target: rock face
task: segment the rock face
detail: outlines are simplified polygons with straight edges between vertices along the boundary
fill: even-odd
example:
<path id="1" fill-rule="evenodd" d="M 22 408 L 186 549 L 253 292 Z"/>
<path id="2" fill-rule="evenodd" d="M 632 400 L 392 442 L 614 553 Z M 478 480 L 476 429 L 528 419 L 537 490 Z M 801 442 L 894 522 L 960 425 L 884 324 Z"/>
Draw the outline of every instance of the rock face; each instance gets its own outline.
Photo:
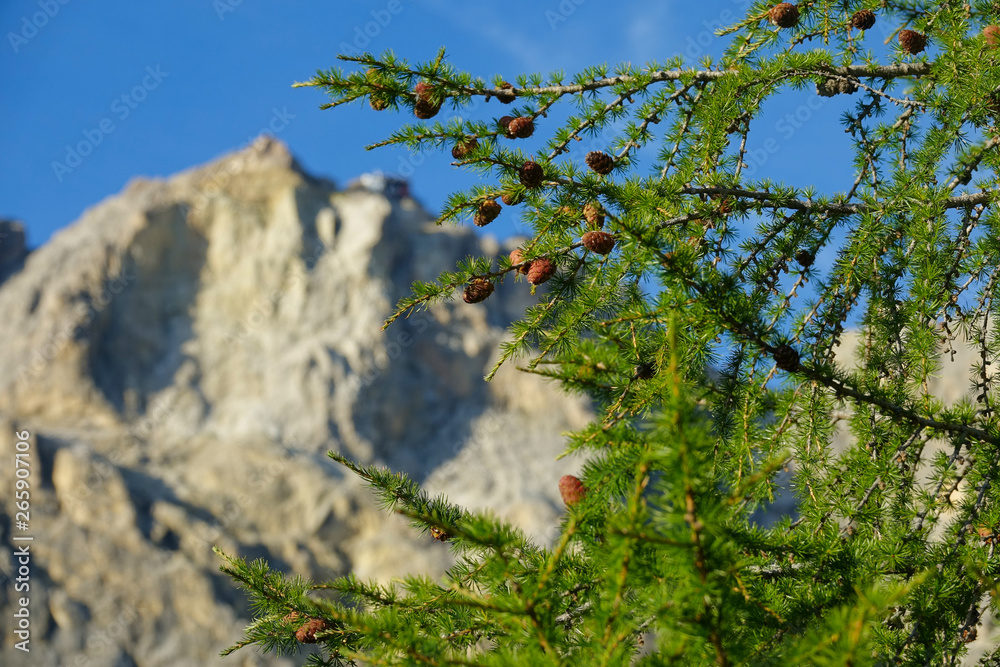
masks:
<path id="1" fill-rule="evenodd" d="M 0 473 L 0 538 L 9 545 L 13 536 L 31 535 L 30 600 L 31 654 L 18 650 L 8 624 L 19 603 L 7 580 L 0 588 L 0 665 L 139 665 L 216 664 L 218 651 L 238 640 L 250 615 L 243 594 L 221 573 L 211 547 L 252 558 L 262 557 L 288 572 L 324 580 L 350 571 L 381 579 L 417 572 L 437 575 L 451 562 L 447 547 L 415 534 L 401 518 L 379 512 L 369 491 L 325 456 L 329 449 L 408 472 L 432 492 L 509 518 L 542 541 L 552 538 L 562 509 L 557 480 L 579 464 L 553 460 L 563 447 L 562 433 L 587 423 L 588 406 L 532 376 L 505 368 L 490 385 L 482 381 L 508 325 L 531 301 L 526 284 L 509 281 L 483 304 L 469 306 L 460 299 L 413 314 L 381 333 L 380 325 L 413 280 L 428 280 L 469 254 L 500 254 L 505 249 L 462 228 L 440 227 L 406 194 L 344 190 L 304 173 L 281 143 L 264 138 L 245 150 L 165 180 L 137 180 L 32 253 L 0 288 L 4 334 L 0 354 L 0 450 L 13 460 L 16 432 L 30 432 L 31 527 L 21 531 L 15 523 L 14 474 Z M 227 659 L 233 665 L 289 665 L 303 662 L 245 651 Z M 0 579 L 16 577 L 17 565 L 8 550 L 0 552 Z"/>
<path id="2" fill-rule="evenodd" d="M 27 248 L 25 232 L 22 223 L 12 220 L 0 219 L 0 285 L 13 274 L 20 271 L 29 252 Z"/>

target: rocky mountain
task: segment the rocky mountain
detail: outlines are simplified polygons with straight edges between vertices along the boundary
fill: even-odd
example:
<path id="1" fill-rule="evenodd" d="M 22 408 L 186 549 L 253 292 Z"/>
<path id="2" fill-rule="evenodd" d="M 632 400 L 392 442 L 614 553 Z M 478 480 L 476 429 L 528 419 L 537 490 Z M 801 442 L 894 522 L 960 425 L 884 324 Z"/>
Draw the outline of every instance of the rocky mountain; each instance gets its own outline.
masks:
<path id="1" fill-rule="evenodd" d="M 447 547 L 409 529 L 403 519 L 379 512 L 369 491 L 325 455 L 331 449 L 408 472 L 434 493 L 508 518 L 545 542 L 551 538 L 562 509 L 556 481 L 580 462 L 554 460 L 563 447 L 562 433 L 586 423 L 589 406 L 535 377 L 508 367 L 489 385 L 483 381 L 508 323 L 532 301 L 526 284 L 507 281 L 485 304 L 467 305 L 459 299 L 412 315 L 381 333 L 380 325 L 414 279 L 429 280 L 467 255 L 509 250 L 464 228 L 441 227 L 404 191 L 361 187 L 344 190 L 304 172 L 282 144 L 264 137 L 246 149 L 165 180 L 136 179 L 120 194 L 103 201 L 30 255 L 17 243 L 15 226 L 6 223 L 1 267 L 11 274 L 0 286 L 0 451 L 6 459 L 0 467 L 0 535 L 4 544 L 29 545 L 30 591 L 16 594 L 10 584 L 22 563 L 8 550 L 0 551 L 0 665 L 289 665 L 303 662 L 244 651 L 223 661 L 217 652 L 238 640 L 250 616 L 244 596 L 219 570 L 213 546 L 319 580 L 348 572 L 384 579 L 409 573 L 440 574 L 451 560 Z M 24 450 L 30 471 L 30 515 L 26 529 L 16 522 L 14 452 Z M 22 595 L 28 598 L 31 653 L 19 651 L 14 630 Z"/>

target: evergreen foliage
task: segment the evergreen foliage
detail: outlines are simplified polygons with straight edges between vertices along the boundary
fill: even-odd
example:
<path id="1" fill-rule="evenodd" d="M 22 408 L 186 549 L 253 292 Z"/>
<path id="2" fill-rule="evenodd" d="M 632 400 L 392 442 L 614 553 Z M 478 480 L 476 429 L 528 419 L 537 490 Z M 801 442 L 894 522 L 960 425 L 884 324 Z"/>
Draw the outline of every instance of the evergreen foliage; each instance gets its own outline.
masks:
<path id="1" fill-rule="evenodd" d="M 284 653 L 315 640 L 310 665 L 957 665 L 1000 596 L 997 379 L 1000 217 L 996 203 L 1000 54 L 981 33 L 1000 13 L 994 2 L 816 2 L 800 4 L 796 26 L 781 29 L 770 21 L 772 3 L 753 3 L 744 19 L 720 32 L 731 40 L 721 62 L 596 65 L 576 75 L 523 75 L 506 88 L 500 75 L 487 81 L 456 69 L 441 52 L 430 62 L 411 63 L 390 52 L 341 57 L 352 69 L 321 71 L 305 84 L 329 93 L 331 107 L 362 100 L 384 113 L 466 108 L 475 98 L 489 100 L 474 120 L 408 122 L 381 144 L 446 151 L 475 137 L 454 163 L 480 175 L 482 183 L 450 197 L 440 222 L 470 220 L 483 200 L 508 196 L 534 234 L 522 247 L 524 261 L 548 256 L 560 267 L 504 344 L 499 364 L 524 359 L 524 368 L 592 398 L 599 416 L 567 440 L 567 451 L 585 458 L 583 500 L 567 508 L 558 543 L 539 546 L 503 522 L 430 498 L 404 476 L 330 455 L 366 480 L 382 503 L 451 545 L 458 561 L 442 582 L 415 577 L 384 587 L 348 576 L 321 585 L 287 579 L 263 564 L 226 556 L 223 569 L 247 589 L 257 617 L 242 643 Z M 812 91 L 852 101 L 836 132 L 854 150 L 854 170 L 833 193 L 748 175 L 746 161 L 765 103 L 790 89 Z M 433 283 L 417 283 L 390 320 L 456 295 L 473 279 L 519 280 L 515 263 L 505 258 L 471 258 Z M 927 380 L 940 370 L 940 354 L 965 344 L 977 346 L 980 362 L 968 371 L 974 398 L 944 405 L 928 392 Z M 765 528 L 750 517 L 774 498 L 780 473 L 791 468 L 798 513 Z M 583 207 L 600 202 L 616 248 L 602 256 L 583 248 Z M 597 174 L 573 142 L 624 125 L 603 150 L 614 162 L 608 175 Z M 891 27 L 888 48 L 850 24 L 863 8 Z M 860 331 L 855 366 L 835 363 L 836 346 L 851 327 Z M 510 138 L 498 116 L 533 118 L 532 139 Z M 909 54 L 896 37 L 904 27 L 928 37 L 926 51 Z M 545 170 L 541 187 L 526 187 L 519 179 L 520 166 L 530 159 Z M 846 450 L 832 448 L 838 426 L 852 435 Z M 980 662 L 1000 665 L 999 648 Z"/>

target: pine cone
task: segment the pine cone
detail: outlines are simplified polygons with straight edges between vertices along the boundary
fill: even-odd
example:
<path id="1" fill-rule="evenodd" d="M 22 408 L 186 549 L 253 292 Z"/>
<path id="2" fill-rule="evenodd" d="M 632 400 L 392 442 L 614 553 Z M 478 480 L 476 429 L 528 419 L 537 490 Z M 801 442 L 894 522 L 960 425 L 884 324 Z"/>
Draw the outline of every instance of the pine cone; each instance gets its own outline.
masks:
<path id="1" fill-rule="evenodd" d="M 857 91 L 857 85 L 849 80 L 837 78 L 827 78 L 816 84 L 817 94 L 824 97 L 831 97 L 838 94 L 852 94 Z"/>
<path id="2" fill-rule="evenodd" d="M 561 496 L 566 506 L 571 506 L 575 505 L 584 499 L 587 493 L 587 489 L 583 484 L 580 479 L 572 475 L 565 475 L 560 478 L 558 485 Z"/>
<path id="3" fill-rule="evenodd" d="M 316 634 L 328 628 L 327 624 L 321 619 L 311 618 L 297 630 L 295 635 L 297 640 L 302 643 L 317 643 Z"/>
<path id="4" fill-rule="evenodd" d="M 487 199 L 480 204 L 477 211 L 474 216 L 474 223 L 478 226 L 482 227 L 488 224 L 498 217 L 502 210 L 500 205 L 493 199 Z"/>
<path id="5" fill-rule="evenodd" d="M 540 186 L 544 179 L 544 171 L 541 165 L 533 161 L 527 161 L 520 167 L 519 176 L 521 184 L 528 188 L 536 188 Z"/>
<path id="6" fill-rule="evenodd" d="M 803 249 L 795 253 L 795 259 L 803 268 L 807 268 L 811 266 L 815 259 L 815 255 L 810 251 Z"/>
<path id="7" fill-rule="evenodd" d="M 494 286 L 492 282 L 484 278 L 475 278 L 463 289 L 463 300 L 467 303 L 472 304 L 482 302 L 492 294 L 494 290 Z"/>
<path id="8" fill-rule="evenodd" d="M 414 113 L 417 118 L 426 120 L 432 118 L 440 111 L 441 105 L 418 100 L 415 104 L 414 109 Z"/>
<path id="9" fill-rule="evenodd" d="M 593 201 L 585 204 L 583 208 L 583 215 L 589 225 L 597 229 L 602 229 L 604 225 L 605 212 L 602 205 L 597 201 Z"/>
<path id="10" fill-rule="evenodd" d="M 899 33 L 898 38 L 901 48 L 906 52 L 910 54 L 917 54 L 923 51 L 927 43 L 927 37 L 920 33 L 910 30 L 903 30 Z"/>
<path id="11" fill-rule="evenodd" d="M 769 10 L 769 18 L 772 23 L 780 28 L 790 28 L 796 26 L 799 20 L 799 11 L 797 6 L 787 2 L 783 2 L 776 5 Z"/>
<path id="12" fill-rule="evenodd" d="M 994 115 L 1000 115 L 1000 91 L 994 91 L 987 95 L 987 109 Z"/>
<path id="13" fill-rule="evenodd" d="M 424 80 L 416 84 L 414 88 L 414 92 L 418 101 L 433 102 L 433 94 L 434 90 L 432 85 Z"/>
<path id="14" fill-rule="evenodd" d="M 635 366 L 634 371 L 634 378 L 645 380 L 652 378 L 656 372 L 656 365 L 652 362 L 643 362 Z"/>
<path id="15" fill-rule="evenodd" d="M 519 249 L 515 249 L 510 252 L 509 257 L 512 265 L 524 264 L 515 270 L 522 274 L 528 274 L 531 264 L 531 262 L 524 263 L 524 257 L 522 251 Z"/>
<path id="16" fill-rule="evenodd" d="M 568 218 L 572 219 L 577 217 L 574 209 L 568 205 L 564 205 L 559 207 L 555 212 L 556 217 Z"/>
<path id="17" fill-rule="evenodd" d="M 793 372 L 797 370 L 799 366 L 799 356 L 797 351 L 789 345 L 783 344 L 776 348 L 773 354 L 773 358 L 778 368 L 789 372 Z"/>
<path id="18" fill-rule="evenodd" d="M 382 75 L 378 70 L 372 67 L 366 70 L 366 80 L 373 85 L 373 89 L 368 93 L 370 106 L 377 111 L 383 110 L 389 106 L 390 94 L 382 89 L 384 87 L 385 81 Z"/>
<path id="19" fill-rule="evenodd" d="M 541 257 L 532 261 L 527 276 L 527 280 L 534 285 L 538 285 L 543 283 L 550 279 L 555 272 L 556 268 L 555 264 L 549 259 L 545 257 Z"/>
<path id="20" fill-rule="evenodd" d="M 994 47 L 1000 46 L 1000 26 L 994 25 L 988 25 L 983 29 L 983 33 L 986 42 L 989 46 Z"/>
<path id="21" fill-rule="evenodd" d="M 433 117 L 440 111 L 441 105 L 441 100 L 434 101 L 434 90 L 431 84 L 422 81 L 417 83 L 414 89 L 416 96 L 414 111 L 416 117 L 422 119 L 428 119 Z"/>
<path id="22" fill-rule="evenodd" d="M 588 231 L 582 235 L 582 241 L 585 248 L 592 252 L 602 255 L 606 255 L 612 251 L 615 246 L 615 239 L 613 235 L 603 231 Z"/>
<path id="23" fill-rule="evenodd" d="M 498 92 L 495 93 L 495 97 L 503 104 L 510 104 L 516 99 L 516 95 L 510 90 L 513 89 L 513 85 L 505 81 L 498 87 Z"/>
<path id="24" fill-rule="evenodd" d="M 521 195 L 510 192 L 506 192 L 501 195 L 501 200 L 505 205 L 509 206 L 513 206 L 521 203 L 522 199 Z"/>
<path id="25" fill-rule="evenodd" d="M 506 127 L 507 136 L 511 138 L 528 138 L 533 134 L 534 130 L 533 119 L 526 117 L 519 117 L 511 120 Z"/>
<path id="26" fill-rule="evenodd" d="M 478 138 L 472 137 L 461 142 L 455 145 L 452 150 L 453 159 L 460 160 L 478 148 Z"/>
<path id="27" fill-rule="evenodd" d="M 592 170 L 601 175 L 606 175 L 610 173 L 614 166 L 614 159 L 608 154 L 598 151 L 590 151 L 585 158 L 586 163 Z"/>
<path id="28" fill-rule="evenodd" d="M 867 30 L 873 27 L 876 21 L 876 16 L 872 10 L 860 10 L 855 12 L 850 21 L 852 27 L 861 30 Z"/>

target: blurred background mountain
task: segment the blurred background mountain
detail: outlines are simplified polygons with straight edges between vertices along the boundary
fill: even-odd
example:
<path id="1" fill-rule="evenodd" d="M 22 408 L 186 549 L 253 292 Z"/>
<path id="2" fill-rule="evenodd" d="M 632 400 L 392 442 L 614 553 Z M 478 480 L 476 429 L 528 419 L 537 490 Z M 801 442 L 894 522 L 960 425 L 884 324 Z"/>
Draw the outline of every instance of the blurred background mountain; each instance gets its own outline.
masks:
<path id="1" fill-rule="evenodd" d="M 587 423 L 588 405 L 532 375 L 506 368 L 491 384 L 483 383 L 507 324 L 534 300 L 526 283 L 507 280 L 488 301 L 472 306 L 457 299 L 399 320 L 383 334 L 379 327 L 414 279 L 430 280 L 468 255 L 507 253 L 512 248 L 455 226 L 438 226 L 404 188 L 373 175 L 345 190 L 303 172 L 283 144 L 264 136 L 245 150 L 163 180 L 135 180 L 33 252 L 0 288 L 5 333 L 0 360 L 0 451 L 13 452 L 13 433 L 27 429 L 33 436 L 31 542 L 32 654 L 20 653 L 8 625 L 15 602 L 7 580 L 0 589 L 3 665 L 215 665 L 219 649 L 238 641 L 249 614 L 244 595 L 221 573 L 211 546 L 251 558 L 262 557 L 289 573 L 324 580 L 349 571 L 382 579 L 413 573 L 437 575 L 451 562 L 447 546 L 413 532 L 402 518 L 380 512 L 369 492 L 325 455 L 330 449 L 409 473 L 431 492 L 507 518 L 547 543 L 562 511 L 556 481 L 580 462 L 554 460 L 564 447 L 561 433 Z M 11 545 L 14 475 L 0 475 L 0 541 Z M 227 664 L 293 664 L 243 651 Z M 9 233 L 0 247 L 19 257 L 17 233 Z M 9 578 L 16 565 L 4 549 L 0 569 Z"/>

